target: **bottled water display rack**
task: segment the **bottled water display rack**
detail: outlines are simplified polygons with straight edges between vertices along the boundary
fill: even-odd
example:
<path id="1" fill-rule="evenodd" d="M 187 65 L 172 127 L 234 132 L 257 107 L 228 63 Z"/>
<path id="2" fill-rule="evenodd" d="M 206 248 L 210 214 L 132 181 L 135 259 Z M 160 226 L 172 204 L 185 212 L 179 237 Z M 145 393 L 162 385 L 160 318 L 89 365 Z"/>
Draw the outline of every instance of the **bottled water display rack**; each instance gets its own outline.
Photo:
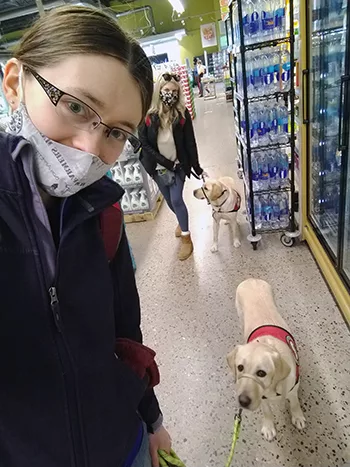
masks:
<path id="1" fill-rule="evenodd" d="M 289 247 L 294 246 L 296 238 L 300 236 L 295 218 L 298 201 L 295 189 L 295 118 L 294 103 L 295 97 L 293 7 L 293 0 L 285 4 L 283 0 L 236 0 L 230 4 L 230 19 L 232 24 L 233 45 L 232 49 L 233 61 L 234 110 L 235 134 L 237 145 L 238 176 L 244 180 L 247 219 L 251 228 L 248 237 L 254 250 L 258 247 L 262 233 L 280 233 L 282 245 Z"/>

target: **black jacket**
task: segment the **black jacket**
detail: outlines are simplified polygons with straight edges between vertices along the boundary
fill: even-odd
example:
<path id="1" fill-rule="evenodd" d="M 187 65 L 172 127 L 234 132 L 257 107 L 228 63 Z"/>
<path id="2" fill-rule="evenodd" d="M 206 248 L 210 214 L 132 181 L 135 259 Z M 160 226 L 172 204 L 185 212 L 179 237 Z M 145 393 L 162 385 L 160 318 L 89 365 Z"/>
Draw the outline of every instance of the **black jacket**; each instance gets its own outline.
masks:
<path id="1" fill-rule="evenodd" d="M 150 425 L 159 418 L 160 410 L 153 391 L 145 389 L 145 383 L 114 354 L 116 337 L 125 337 L 140 342 L 142 338 L 140 327 L 140 305 L 125 231 L 115 258 L 108 264 L 99 224 L 99 212 L 118 201 L 124 192 L 121 188 L 106 177 L 75 195 L 62 201 L 60 211 L 59 247 L 57 252 L 49 233 L 35 211 L 33 192 L 24 163 L 32 158 L 32 146 L 21 138 L 0 134 L 0 155 L 1 159 L 0 182 L 0 467 L 121 467 L 135 444 L 140 428 L 140 415 Z M 56 289 L 57 301 L 53 295 L 52 287 Z"/>
<path id="2" fill-rule="evenodd" d="M 177 123 L 173 125 L 173 134 L 177 152 L 177 158 L 181 165 L 186 175 L 190 177 L 192 168 L 199 177 L 203 171 L 199 164 L 197 147 L 193 128 L 191 116 L 186 108 L 185 118 L 181 118 Z M 157 142 L 160 123 L 159 117 L 155 114 L 152 114 L 147 117 L 145 122 L 139 127 L 139 135 L 142 145 L 140 160 L 148 174 L 153 177 L 156 171 L 157 163 L 169 170 L 174 170 L 174 162 L 170 161 L 160 154 Z"/>

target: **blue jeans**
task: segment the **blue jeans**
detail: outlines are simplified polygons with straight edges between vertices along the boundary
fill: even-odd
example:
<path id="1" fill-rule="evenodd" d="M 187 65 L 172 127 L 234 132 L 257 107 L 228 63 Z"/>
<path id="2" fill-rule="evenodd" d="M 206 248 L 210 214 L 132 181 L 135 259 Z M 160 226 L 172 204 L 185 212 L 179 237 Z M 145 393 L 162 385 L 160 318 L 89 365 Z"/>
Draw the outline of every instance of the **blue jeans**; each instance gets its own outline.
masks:
<path id="1" fill-rule="evenodd" d="M 145 428 L 144 426 L 144 433 L 142 443 L 139 452 L 132 465 L 132 467 L 152 467 L 152 464 L 149 449 L 149 439 L 146 426 Z"/>
<path id="2" fill-rule="evenodd" d="M 175 173 L 175 180 L 174 184 L 170 186 L 166 186 L 162 183 L 162 179 L 156 174 L 154 178 L 169 207 L 175 214 L 182 231 L 185 232 L 189 231 L 189 218 L 188 211 L 183 198 L 183 192 L 185 180 L 185 174 L 182 170 Z"/>

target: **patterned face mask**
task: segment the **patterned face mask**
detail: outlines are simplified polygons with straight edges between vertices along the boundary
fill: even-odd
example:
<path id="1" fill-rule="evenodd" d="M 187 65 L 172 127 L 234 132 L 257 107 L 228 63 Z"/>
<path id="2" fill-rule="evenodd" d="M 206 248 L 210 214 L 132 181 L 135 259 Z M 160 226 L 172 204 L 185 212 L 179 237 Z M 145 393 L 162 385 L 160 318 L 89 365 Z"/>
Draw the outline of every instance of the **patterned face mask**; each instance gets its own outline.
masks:
<path id="1" fill-rule="evenodd" d="M 179 99 L 179 95 L 178 91 L 168 91 L 162 90 L 160 93 L 160 98 L 161 100 L 166 106 L 171 107 L 175 105 L 178 101 Z"/>

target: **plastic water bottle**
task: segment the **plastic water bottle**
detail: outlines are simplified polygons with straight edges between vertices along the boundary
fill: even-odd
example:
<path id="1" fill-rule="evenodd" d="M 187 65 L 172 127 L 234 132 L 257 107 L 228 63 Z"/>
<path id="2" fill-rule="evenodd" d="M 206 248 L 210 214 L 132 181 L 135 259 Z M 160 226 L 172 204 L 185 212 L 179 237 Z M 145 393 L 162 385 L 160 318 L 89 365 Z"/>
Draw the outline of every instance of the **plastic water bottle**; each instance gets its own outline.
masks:
<path id="1" fill-rule="evenodd" d="M 262 228 L 262 207 L 259 196 L 255 196 L 254 199 L 254 211 L 255 227 L 258 231 L 259 230 Z"/>
<path id="2" fill-rule="evenodd" d="M 252 0 L 251 2 L 250 29 L 250 39 L 252 43 L 257 42 L 260 32 L 260 12 L 258 8 L 259 2 L 258 0 Z"/>
<path id="3" fill-rule="evenodd" d="M 277 141 L 280 143 L 287 143 L 289 139 L 288 136 L 288 130 L 289 114 L 288 110 L 285 105 L 280 105 L 278 106 L 277 111 L 277 123 L 278 127 L 277 134 L 278 132 Z"/>
<path id="4" fill-rule="evenodd" d="M 254 152 L 251 157 L 252 173 L 252 179 L 253 191 L 256 192 L 260 190 L 260 180 L 259 161 L 260 157 L 259 153 Z"/>
<path id="5" fill-rule="evenodd" d="M 342 75 L 341 68 L 341 61 L 339 58 L 339 50 L 340 46 L 339 42 L 339 38 L 330 36 L 328 44 L 327 57 L 328 68 L 326 78 L 326 83 L 330 86 L 335 85 L 340 81 L 341 73 Z"/>
<path id="6" fill-rule="evenodd" d="M 269 200 L 269 196 L 267 195 L 262 195 L 260 198 L 261 205 L 262 219 L 262 228 L 267 229 L 271 228 L 272 210 Z"/>
<path id="7" fill-rule="evenodd" d="M 233 22 L 233 29 L 234 43 L 235 45 L 239 45 L 240 43 L 240 33 L 238 15 L 238 3 L 236 2 L 234 2 L 232 10 Z"/>
<path id="8" fill-rule="evenodd" d="M 273 65 L 274 71 L 274 77 L 273 84 L 274 82 L 273 88 L 273 92 L 279 92 L 280 90 L 280 55 L 278 51 L 274 50 L 272 54 L 271 55 L 271 61 Z"/>
<path id="9" fill-rule="evenodd" d="M 271 40 L 274 35 L 274 8 L 271 0 L 262 0 L 260 4 L 261 6 L 261 16 L 262 32 L 262 36 L 264 41 Z"/>
<path id="10" fill-rule="evenodd" d="M 243 27 L 245 43 L 248 44 L 254 41 L 258 35 L 259 29 L 259 20 L 260 14 L 255 10 L 255 5 L 252 0 L 248 0 L 243 3 Z"/>
<path id="11" fill-rule="evenodd" d="M 289 163 L 288 156 L 285 152 L 280 152 L 279 162 L 279 170 L 280 184 L 281 188 L 285 188 L 289 186 Z"/>
<path id="12" fill-rule="evenodd" d="M 257 107 L 257 112 L 259 124 L 258 131 L 259 145 L 264 145 L 268 144 L 269 140 L 268 131 L 268 116 L 265 108 L 264 105 L 261 105 Z"/>
<path id="13" fill-rule="evenodd" d="M 261 95 L 263 87 L 263 75 L 262 68 L 263 66 L 262 61 L 259 55 L 255 55 L 253 69 L 254 85 L 255 95 Z"/>
<path id="14" fill-rule="evenodd" d="M 269 154 L 268 158 L 269 170 L 269 185 L 271 189 L 278 189 L 280 185 L 279 172 L 279 155 L 277 151 L 271 151 Z"/>
<path id="15" fill-rule="evenodd" d="M 287 46 L 285 46 L 282 51 L 281 54 L 281 87 L 282 91 L 289 91 L 290 87 L 290 77 L 291 71 L 290 54 L 287 48 Z"/>
<path id="16" fill-rule="evenodd" d="M 275 92 L 274 79 L 274 65 L 272 61 L 272 55 L 271 53 L 267 53 L 263 58 L 264 62 L 264 76 L 265 94 L 271 94 Z"/>
<path id="17" fill-rule="evenodd" d="M 284 229 L 288 228 L 289 224 L 289 203 L 288 194 L 286 193 L 282 193 L 280 197 L 280 228 Z"/>
<path id="18" fill-rule="evenodd" d="M 280 227 L 280 200 L 279 195 L 275 194 L 272 194 L 270 198 L 271 210 L 272 208 L 271 227 L 273 229 L 279 229 Z"/>
<path id="19" fill-rule="evenodd" d="M 269 169 L 267 153 L 266 152 L 262 152 L 260 157 L 259 160 L 259 186 L 260 190 L 264 191 L 269 189 Z"/>
<path id="20" fill-rule="evenodd" d="M 251 146 L 254 147 L 258 146 L 259 142 L 258 130 L 259 126 L 259 118 L 255 107 L 253 105 L 249 116 L 250 118 L 250 138 Z"/>
<path id="21" fill-rule="evenodd" d="M 278 138 L 278 122 L 276 105 L 273 101 L 269 107 L 268 106 L 269 124 L 269 137 L 272 143 L 277 142 Z"/>
<path id="22" fill-rule="evenodd" d="M 285 1 L 283 0 L 276 0 L 275 2 L 274 17 L 275 25 L 274 23 L 275 29 L 275 38 L 279 38 L 287 36 L 286 35 L 286 18 Z"/>
<path id="23" fill-rule="evenodd" d="M 246 54 L 246 73 L 248 97 L 253 97 L 254 95 L 254 77 L 253 73 L 254 69 L 254 52 L 249 50 Z"/>

